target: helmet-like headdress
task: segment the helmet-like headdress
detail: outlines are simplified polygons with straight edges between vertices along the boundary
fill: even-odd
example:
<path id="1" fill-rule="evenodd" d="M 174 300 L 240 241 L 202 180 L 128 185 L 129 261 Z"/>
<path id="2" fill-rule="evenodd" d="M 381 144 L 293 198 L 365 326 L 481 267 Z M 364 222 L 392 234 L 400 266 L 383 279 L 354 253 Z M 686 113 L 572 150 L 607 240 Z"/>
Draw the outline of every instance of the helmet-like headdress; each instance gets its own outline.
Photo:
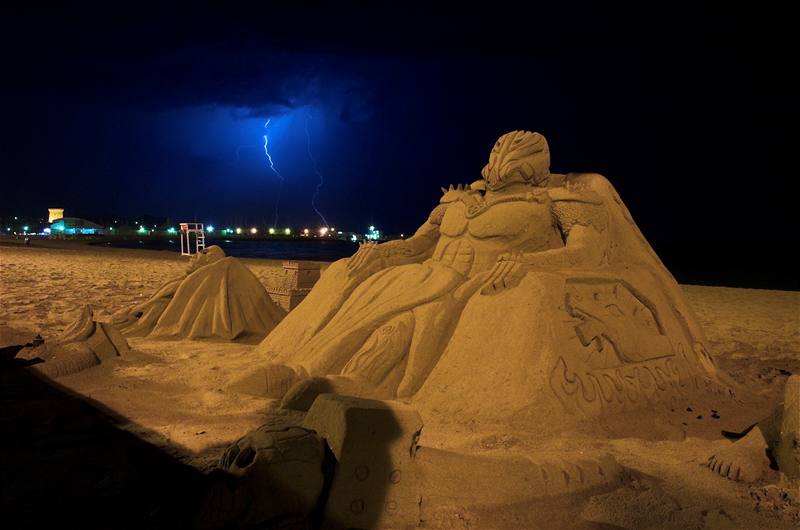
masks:
<path id="1" fill-rule="evenodd" d="M 526 182 L 535 185 L 541 185 L 547 182 L 550 174 L 549 169 L 550 162 L 549 149 L 546 139 L 540 133 L 525 131 L 512 131 L 500 137 L 491 151 L 488 164 L 483 168 L 482 173 L 489 189 L 496 190 L 514 182 Z"/>

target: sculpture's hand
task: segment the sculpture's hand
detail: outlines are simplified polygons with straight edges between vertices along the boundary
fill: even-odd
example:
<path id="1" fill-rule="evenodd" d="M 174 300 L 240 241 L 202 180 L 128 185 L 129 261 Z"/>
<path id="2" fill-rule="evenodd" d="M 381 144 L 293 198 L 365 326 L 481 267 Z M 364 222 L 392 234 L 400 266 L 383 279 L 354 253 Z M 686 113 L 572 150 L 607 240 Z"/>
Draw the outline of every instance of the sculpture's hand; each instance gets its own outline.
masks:
<path id="1" fill-rule="evenodd" d="M 382 255 L 381 251 L 377 248 L 379 244 L 369 242 L 360 244 L 358 251 L 350 258 L 347 264 L 347 271 L 350 276 L 354 276 L 368 271 L 375 272 L 385 266 L 385 260 Z"/>
<path id="2" fill-rule="evenodd" d="M 500 256 L 496 264 L 490 272 L 481 290 L 481 294 L 486 295 L 496 294 L 506 289 L 514 287 L 518 284 L 524 275 L 524 264 L 519 261 L 520 255 L 507 253 Z"/>

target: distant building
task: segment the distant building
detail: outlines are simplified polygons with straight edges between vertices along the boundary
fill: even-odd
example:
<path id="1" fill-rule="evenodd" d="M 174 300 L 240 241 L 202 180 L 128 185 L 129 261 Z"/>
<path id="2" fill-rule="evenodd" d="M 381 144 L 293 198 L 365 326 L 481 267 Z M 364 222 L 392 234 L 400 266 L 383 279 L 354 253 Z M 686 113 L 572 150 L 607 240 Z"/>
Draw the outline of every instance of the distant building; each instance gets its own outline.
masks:
<path id="1" fill-rule="evenodd" d="M 60 234 L 77 235 L 105 235 L 106 229 L 102 226 L 87 220 L 79 218 L 66 217 L 56 219 L 51 222 L 51 234 L 56 235 Z"/>
<path id="2" fill-rule="evenodd" d="M 59 219 L 64 219 L 64 208 L 49 208 L 49 217 L 48 222 L 51 223 Z"/>

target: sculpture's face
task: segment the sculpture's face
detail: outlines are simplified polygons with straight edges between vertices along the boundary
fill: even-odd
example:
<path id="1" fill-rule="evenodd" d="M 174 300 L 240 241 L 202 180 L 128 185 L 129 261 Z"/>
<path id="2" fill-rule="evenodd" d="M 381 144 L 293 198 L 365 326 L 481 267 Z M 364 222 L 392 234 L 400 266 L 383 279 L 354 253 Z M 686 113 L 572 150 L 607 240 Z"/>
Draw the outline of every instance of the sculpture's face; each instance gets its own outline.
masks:
<path id="1" fill-rule="evenodd" d="M 511 184 L 517 182 L 531 183 L 537 185 L 545 181 L 549 175 L 549 150 L 546 140 L 541 134 L 527 131 L 514 131 L 504 135 L 499 138 L 490 154 L 489 163 L 483 168 L 482 175 L 486 181 L 487 188 L 491 190 L 498 190 Z"/>

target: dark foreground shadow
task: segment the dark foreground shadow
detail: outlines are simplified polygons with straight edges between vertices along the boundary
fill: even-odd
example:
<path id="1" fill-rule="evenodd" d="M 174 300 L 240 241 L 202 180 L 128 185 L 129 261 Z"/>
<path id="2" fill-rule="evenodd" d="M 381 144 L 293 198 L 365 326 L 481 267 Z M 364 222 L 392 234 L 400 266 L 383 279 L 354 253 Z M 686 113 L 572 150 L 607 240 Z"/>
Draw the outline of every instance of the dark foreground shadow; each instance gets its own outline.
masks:
<path id="1" fill-rule="evenodd" d="M 3 355 L 0 359 L 0 509 L 5 528 L 187 528 L 192 526 L 192 517 L 207 479 L 201 472 L 180 462 L 162 450 L 119 428 L 121 420 L 110 411 L 37 374 L 9 355 Z"/>
<path id="2" fill-rule="evenodd" d="M 160 448 L 121 428 L 131 422 L 101 404 L 76 393 L 31 369 L 28 361 L 15 358 L 19 346 L 4 346 L 0 352 L 0 513 L 4 528 L 17 529 L 35 528 L 210 529 L 258 528 L 294 530 L 394 527 L 400 509 L 419 506 L 415 491 L 407 488 L 406 468 L 401 472 L 396 468 L 403 465 L 388 450 L 402 433 L 392 410 L 365 410 L 347 430 L 353 443 L 343 445 L 344 461 L 337 461 L 327 444 L 321 464 L 324 485 L 310 513 L 261 518 L 260 507 L 295 495 L 296 480 L 269 480 L 270 476 L 280 476 L 281 458 L 274 462 L 278 467 L 266 473 L 258 456 L 242 463 L 243 469 L 256 465 L 250 480 L 217 470 L 207 475 L 179 460 L 181 447 Z M 398 453 L 408 460 L 408 446 Z"/>

